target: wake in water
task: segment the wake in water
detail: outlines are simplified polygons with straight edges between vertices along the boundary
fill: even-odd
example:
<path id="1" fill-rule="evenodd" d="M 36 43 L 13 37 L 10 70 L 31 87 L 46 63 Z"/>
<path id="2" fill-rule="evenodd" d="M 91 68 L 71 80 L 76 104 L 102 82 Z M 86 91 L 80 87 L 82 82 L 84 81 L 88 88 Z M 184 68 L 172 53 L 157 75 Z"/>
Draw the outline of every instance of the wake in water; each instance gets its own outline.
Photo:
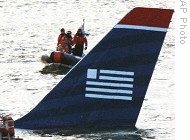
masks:
<path id="1" fill-rule="evenodd" d="M 41 70 L 39 71 L 43 74 L 49 74 L 60 75 L 64 75 L 72 68 L 65 66 L 67 65 L 62 64 L 54 63 L 47 65 Z"/>
<path id="2" fill-rule="evenodd" d="M 140 129 L 134 128 L 136 129 L 130 129 L 123 131 L 125 130 L 117 131 L 107 131 L 91 133 L 89 132 L 90 133 L 80 134 L 76 134 L 65 132 L 58 130 L 52 132 L 50 131 L 31 131 L 29 132 L 33 135 L 39 135 L 41 137 L 47 138 L 52 137 L 56 135 L 58 136 L 56 137 L 62 136 L 60 137 L 64 136 L 65 139 L 72 139 L 70 138 L 77 139 L 94 140 L 143 140 L 145 138 L 151 139 L 155 139 L 155 133 L 153 129 Z"/>

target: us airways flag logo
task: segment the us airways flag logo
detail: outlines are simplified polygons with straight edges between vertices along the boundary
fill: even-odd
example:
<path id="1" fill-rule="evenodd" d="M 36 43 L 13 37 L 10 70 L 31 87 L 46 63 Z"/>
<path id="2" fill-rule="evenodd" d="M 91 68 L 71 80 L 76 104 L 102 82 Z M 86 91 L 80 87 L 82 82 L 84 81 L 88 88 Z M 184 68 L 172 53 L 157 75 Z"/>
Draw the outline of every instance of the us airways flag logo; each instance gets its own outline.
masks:
<path id="1" fill-rule="evenodd" d="M 134 76 L 134 72 L 128 71 L 107 70 L 99 69 L 101 70 L 93 69 L 88 69 L 87 72 L 87 78 L 85 92 L 85 97 L 92 98 L 108 99 L 123 100 L 132 100 L 133 90 Z"/>

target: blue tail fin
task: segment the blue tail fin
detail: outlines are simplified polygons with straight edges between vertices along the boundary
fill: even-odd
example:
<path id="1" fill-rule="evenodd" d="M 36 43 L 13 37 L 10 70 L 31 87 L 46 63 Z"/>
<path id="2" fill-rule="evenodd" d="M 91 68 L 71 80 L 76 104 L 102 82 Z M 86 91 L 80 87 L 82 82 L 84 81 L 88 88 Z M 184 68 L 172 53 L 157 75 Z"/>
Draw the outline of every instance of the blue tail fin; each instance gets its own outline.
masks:
<path id="1" fill-rule="evenodd" d="M 35 130 L 46 129 L 63 129 L 67 130 L 84 129 L 119 129 L 131 127 L 135 127 L 136 122 L 151 78 L 156 63 L 174 10 L 167 9 L 145 8 L 139 8 L 134 9 L 125 16 L 85 57 L 67 74 L 33 110 L 26 115 L 15 122 L 17 128 L 31 129 Z"/>

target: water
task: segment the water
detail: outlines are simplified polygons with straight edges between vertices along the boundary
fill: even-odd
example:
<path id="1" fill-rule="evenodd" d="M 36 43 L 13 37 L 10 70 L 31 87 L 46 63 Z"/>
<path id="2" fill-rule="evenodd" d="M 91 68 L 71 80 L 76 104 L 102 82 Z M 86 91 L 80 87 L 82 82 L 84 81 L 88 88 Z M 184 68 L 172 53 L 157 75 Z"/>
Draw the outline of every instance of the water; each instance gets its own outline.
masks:
<path id="1" fill-rule="evenodd" d="M 91 34 L 88 38 L 89 43 L 89 47 L 88 51 L 96 45 L 122 17 L 133 8 L 138 6 L 147 7 L 174 8 L 175 0 L 158 0 L 154 1 L 148 0 L 141 0 L 137 1 L 131 0 L 92 0 L 63 0 L 7 0 L 1 0 L 0 3 L 0 101 L 0 113 L 10 114 L 16 120 L 27 113 L 65 76 L 48 74 L 44 75 L 39 72 L 44 66 L 40 61 L 40 56 L 43 54 L 48 54 L 55 49 L 60 28 L 64 27 L 67 30 L 71 30 L 74 34 L 85 18 L 86 23 L 85 26 Z M 174 15 L 173 17 L 166 38 L 157 64 L 142 108 L 136 125 L 137 130 L 132 130 L 86 134 L 70 135 L 65 136 L 61 132 L 54 134 L 43 134 L 25 130 L 16 129 L 16 135 L 18 135 L 26 140 L 63 140 L 61 139 L 70 140 L 87 140 L 91 139 L 120 140 L 124 139 L 131 140 L 147 140 L 151 139 L 162 140 L 173 140 L 175 128 L 174 123 L 175 119 L 174 104 L 174 50 L 175 46 L 174 39 Z"/>

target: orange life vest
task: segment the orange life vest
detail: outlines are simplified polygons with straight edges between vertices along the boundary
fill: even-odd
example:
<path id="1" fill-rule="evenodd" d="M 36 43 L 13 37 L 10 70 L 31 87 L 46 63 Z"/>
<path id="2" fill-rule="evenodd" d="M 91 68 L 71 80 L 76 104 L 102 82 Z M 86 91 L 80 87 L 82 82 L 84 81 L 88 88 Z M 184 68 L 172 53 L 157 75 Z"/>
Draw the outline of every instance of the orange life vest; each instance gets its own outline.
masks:
<path id="1" fill-rule="evenodd" d="M 61 45 L 63 40 L 62 39 L 65 35 L 60 34 L 58 37 L 57 43 L 57 47 L 60 43 Z"/>
<path id="2" fill-rule="evenodd" d="M 84 45 L 84 43 L 86 47 L 87 45 L 87 40 L 85 36 L 83 35 L 81 35 L 75 34 L 74 39 L 74 44 L 77 45 Z"/>
<path id="3" fill-rule="evenodd" d="M 63 50 L 61 51 L 68 53 L 69 53 L 69 46 L 73 44 L 72 40 L 73 39 L 66 36 L 65 36 L 63 37 L 62 38 L 62 48 Z"/>
<path id="4" fill-rule="evenodd" d="M 53 62 L 56 63 L 61 63 L 61 54 L 63 54 L 59 51 L 55 51 L 54 53 L 53 51 L 53 57 L 52 55 L 53 59 Z"/>

